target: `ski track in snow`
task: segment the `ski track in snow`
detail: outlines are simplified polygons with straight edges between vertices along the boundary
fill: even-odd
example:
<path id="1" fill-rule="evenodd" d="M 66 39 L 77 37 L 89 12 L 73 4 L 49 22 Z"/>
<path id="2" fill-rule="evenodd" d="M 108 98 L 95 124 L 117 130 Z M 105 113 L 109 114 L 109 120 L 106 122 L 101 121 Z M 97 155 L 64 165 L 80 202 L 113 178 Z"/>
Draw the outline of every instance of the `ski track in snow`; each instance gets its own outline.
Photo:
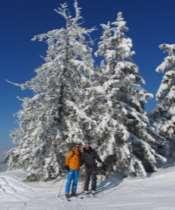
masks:
<path id="1" fill-rule="evenodd" d="M 115 186 L 114 179 L 109 180 L 101 186 L 101 190 L 105 190 L 96 195 L 94 198 L 86 198 L 82 199 L 78 198 L 72 198 L 70 202 L 65 200 L 63 195 L 64 193 L 64 181 L 56 182 L 49 182 L 45 183 L 41 182 L 37 183 L 26 183 L 22 182 L 20 176 L 20 171 L 18 177 L 18 172 L 8 172 L 0 173 L 0 210 L 175 210 L 175 166 L 161 171 L 148 178 L 141 179 L 141 178 L 134 179 L 130 178 L 125 179 L 123 182 L 119 182 Z M 57 195 L 62 195 L 59 199 Z"/>

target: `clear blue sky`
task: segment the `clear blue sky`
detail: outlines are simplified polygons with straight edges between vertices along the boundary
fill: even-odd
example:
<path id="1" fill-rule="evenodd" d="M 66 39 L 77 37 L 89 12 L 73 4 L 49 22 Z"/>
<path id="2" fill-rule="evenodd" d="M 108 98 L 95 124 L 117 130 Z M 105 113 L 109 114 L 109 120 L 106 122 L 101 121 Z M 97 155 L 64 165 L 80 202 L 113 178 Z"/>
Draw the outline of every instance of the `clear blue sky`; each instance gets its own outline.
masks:
<path id="1" fill-rule="evenodd" d="M 29 41 L 34 35 L 42 33 L 60 26 L 63 24 L 63 20 L 54 11 L 62 0 L 59 1 L 55 0 L 31 0 L 27 1 L 21 0 L 1 0 L 0 13 L 0 100 L 0 150 L 12 145 L 8 134 L 15 126 L 15 119 L 12 115 L 20 109 L 20 104 L 16 98 L 18 96 L 24 96 L 28 94 L 27 92 L 22 92 L 17 88 L 6 83 L 6 79 L 16 82 L 23 82 L 31 78 L 34 74 L 34 69 L 42 63 L 41 55 L 44 55 L 46 49 L 44 44 Z M 163 42 L 175 43 L 175 0 L 146 0 L 79 0 L 86 25 L 89 27 L 95 26 L 98 30 L 100 23 L 107 22 L 107 20 L 114 20 L 118 11 L 122 10 L 130 28 L 129 35 L 133 40 L 136 53 L 135 60 L 140 68 L 140 72 L 147 82 L 146 89 L 155 94 L 162 76 L 155 73 L 155 67 L 163 60 L 163 55 L 157 46 Z M 149 110 L 153 108 L 154 100 L 147 105 Z M 92 36 L 96 39 L 99 37 L 96 31 Z M 67 0 L 70 5 L 74 0 Z"/>

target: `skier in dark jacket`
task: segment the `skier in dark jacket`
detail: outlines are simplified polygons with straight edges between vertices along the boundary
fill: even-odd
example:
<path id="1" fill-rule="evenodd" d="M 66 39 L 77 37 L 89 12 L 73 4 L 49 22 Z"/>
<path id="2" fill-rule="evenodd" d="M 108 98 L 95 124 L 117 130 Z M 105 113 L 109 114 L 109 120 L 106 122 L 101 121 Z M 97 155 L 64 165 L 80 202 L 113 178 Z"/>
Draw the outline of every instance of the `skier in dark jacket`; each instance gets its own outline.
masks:
<path id="1" fill-rule="evenodd" d="M 94 193 L 95 193 L 96 189 L 97 179 L 97 162 L 101 163 L 102 165 L 102 162 L 97 153 L 90 145 L 91 144 L 86 144 L 83 149 L 82 158 L 82 164 L 86 165 L 85 166 L 85 177 L 84 192 L 87 193 L 88 193 L 89 189 L 89 184 L 91 180 L 91 192 Z"/>

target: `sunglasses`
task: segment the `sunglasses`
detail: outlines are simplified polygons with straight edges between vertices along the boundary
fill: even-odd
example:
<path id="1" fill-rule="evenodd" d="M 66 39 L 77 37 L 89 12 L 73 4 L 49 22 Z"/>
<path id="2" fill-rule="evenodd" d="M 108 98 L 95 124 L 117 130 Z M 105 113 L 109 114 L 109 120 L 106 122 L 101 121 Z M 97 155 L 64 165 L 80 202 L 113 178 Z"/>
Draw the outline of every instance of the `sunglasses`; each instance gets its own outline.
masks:
<path id="1" fill-rule="evenodd" d="M 74 147 L 79 148 L 80 148 L 80 145 L 77 145 Z"/>

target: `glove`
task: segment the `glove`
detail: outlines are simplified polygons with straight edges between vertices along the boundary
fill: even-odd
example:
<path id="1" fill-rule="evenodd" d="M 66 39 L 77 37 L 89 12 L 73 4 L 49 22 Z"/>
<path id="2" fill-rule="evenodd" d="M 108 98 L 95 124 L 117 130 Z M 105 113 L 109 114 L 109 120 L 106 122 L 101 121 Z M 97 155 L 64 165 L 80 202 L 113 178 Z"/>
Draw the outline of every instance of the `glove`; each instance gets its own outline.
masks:
<path id="1" fill-rule="evenodd" d="M 64 169 L 65 167 L 65 170 L 69 171 L 69 166 L 65 165 Z"/>
<path id="2" fill-rule="evenodd" d="M 102 162 L 99 162 L 98 165 L 99 168 L 102 168 L 103 164 Z"/>

